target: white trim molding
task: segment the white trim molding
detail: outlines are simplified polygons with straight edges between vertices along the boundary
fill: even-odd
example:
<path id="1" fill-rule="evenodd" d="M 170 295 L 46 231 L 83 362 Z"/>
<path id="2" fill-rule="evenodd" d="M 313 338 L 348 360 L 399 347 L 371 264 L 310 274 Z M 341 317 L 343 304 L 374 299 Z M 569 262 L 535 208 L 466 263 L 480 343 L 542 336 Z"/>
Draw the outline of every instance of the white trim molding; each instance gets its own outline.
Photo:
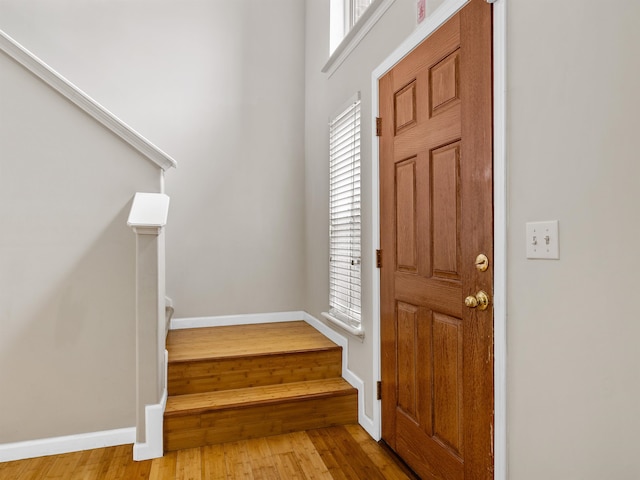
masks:
<path id="1" fill-rule="evenodd" d="M 328 312 L 321 312 L 322 316 L 336 326 L 344 330 L 350 334 L 356 337 L 362 341 L 364 340 L 365 333 L 362 326 L 356 328 L 340 320 Z"/>
<path id="2" fill-rule="evenodd" d="M 220 316 L 200 317 L 173 318 L 170 323 L 170 330 L 219 326 L 225 326 L 255 324 L 295 321 L 300 321 L 304 320 L 305 311 L 289 311 L 287 312 L 280 312 L 249 314 L 227 315 Z"/>
<path id="3" fill-rule="evenodd" d="M 507 182 L 507 69 L 507 0 L 493 0 L 493 7 L 493 79 L 494 109 L 494 225 L 494 382 L 494 464 L 495 480 L 508 480 L 507 434 L 507 322 L 508 318 L 507 303 L 507 203 L 508 199 Z"/>
<path id="4" fill-rule="evenodd" d="M 0 445 L 0 462 L 5 462 L 51 455 L 55 455 L 100 448 L 129 444 L 133 444 L 135 440 L 135 427 L 125 428 L 87 433 L 10 443 Z"/>
<path id="5" fill-rule="evenodd" d="M 178 166 L 176 161 L 91 98 L 68 80 L 54 70 L 0 29 L 0 49 L 55 90 L 133 147 L 163 170 Z"/>
<path id="6" fill-rule="evenodd" d="M 346 337 L 308 313 L 303 311 L 305 321 L 321 333 L 338 345 L 342 347 L 342 377 L 351 385 L 358 390 L 358 422 L 375 440 L 379 440 L 380 436 L 376 424 L 373 419 L 366 415 L 365 408 L 365 383 L 353 372 L 348 367 L 348 351 L 349 343 Z M 375 381 L 373 388 L 375 392 Z"/>
<path id="7" fill-rule="evenodd" d="M 165 387 L 160 403 L 152 405 L 146 405 L 145 410 L 145 443 L 140 443 L 136 442 L 133 447 L 133 460 L 139 461 L 162 457 L 164 452 L 163 449 L 163 420 L 167 399 L 167 390 Z M 167 351 L 165 349 L 165 359 L 167 355 Z"/>
<path id="8" fill-rule="evenodd" d="M 496 0 L 487 2 L 493 4 L 494 138 L 494 413 L 494 480 L 507 480 L 507 386 L 506 382 L 507 360 L 507 341 L 506 337 L 507 319 L 506 291 L 507 279 L 506 248 L 507 218 L 506 214 L 507 196 L 506 121 L 506 32 L 507 25 L 506 0 Z M 372 117 L 379 113 L 378 81 L 389 70 L 467 4 L 469 0 L 445 0 L 401 45 L 374 70 L 371 77 L 372 107 Z M 372 244 L 374 249 L 380 246 L 379 197 L 379 156 L 378 139 L 372 131 L 372 183 L 371 206 Z M 378 269 L 374 269 L 372 276 L 373 292 L 371 306 L 374 320 L 371 334 L 374 347 L 373 378 L 380 379 L 380 296 L 374 292 L 380 292 L 380 275 Z M 374 424 L 376 435 L 371 435 L 376 439 L 380 438 L 381 420 L 381 401 L 374 401 Z"/>

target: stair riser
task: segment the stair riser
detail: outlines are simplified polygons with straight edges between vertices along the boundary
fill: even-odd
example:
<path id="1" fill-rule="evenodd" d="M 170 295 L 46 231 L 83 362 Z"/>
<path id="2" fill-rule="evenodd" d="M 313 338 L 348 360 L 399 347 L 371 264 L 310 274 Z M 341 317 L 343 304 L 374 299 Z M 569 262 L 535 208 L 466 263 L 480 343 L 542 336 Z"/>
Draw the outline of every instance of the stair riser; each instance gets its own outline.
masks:
<path id="1" fill-rule="evenodd" d="M 191 415 L 166 417 L 164 421 L 164 451 L 170 451 L 274 435 L 337 425 L 357 423 L 357 395 L 355 391 L 345 395 L 323 397 L 283 402 L 276 404 L 227 409 Z"/>
<path id="2" fill-rule="evenodd" d="M 341 376 L 341 350 L 337 348 L 327 350 L 235 358 L 173 363 L 169 363 L 168 380 L 168 395 L 180 395 L 251 387 L 330 378 Z"/>

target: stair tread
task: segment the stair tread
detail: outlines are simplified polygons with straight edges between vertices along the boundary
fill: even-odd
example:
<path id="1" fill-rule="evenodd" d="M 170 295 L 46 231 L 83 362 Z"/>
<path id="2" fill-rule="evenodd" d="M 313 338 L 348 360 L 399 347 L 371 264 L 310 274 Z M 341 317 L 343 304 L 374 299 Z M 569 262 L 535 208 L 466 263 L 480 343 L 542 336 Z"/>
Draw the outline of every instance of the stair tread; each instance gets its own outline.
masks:
<path id="1" fill-rule="evenodd" d="M 251 356 L 281 354 L 292 352 L 310 351 L 341 348 L 304 321 L 212 327 L 177 330 L 170 331 L 167 338 L 167 347 L 170 363 Z"/>
<path id="2" fill-rule="evenodd" d="M 240 389 L 172 396 L 168 398 L 164 416 L 193 414 L 233 407 L 246 407 L 254 405 L 265 405 L 271 403 L 278 403 L 300 399 L 330 396 L 354 394 L 358 391 L 342 378 L 326 379 L 252 387 Z"/>

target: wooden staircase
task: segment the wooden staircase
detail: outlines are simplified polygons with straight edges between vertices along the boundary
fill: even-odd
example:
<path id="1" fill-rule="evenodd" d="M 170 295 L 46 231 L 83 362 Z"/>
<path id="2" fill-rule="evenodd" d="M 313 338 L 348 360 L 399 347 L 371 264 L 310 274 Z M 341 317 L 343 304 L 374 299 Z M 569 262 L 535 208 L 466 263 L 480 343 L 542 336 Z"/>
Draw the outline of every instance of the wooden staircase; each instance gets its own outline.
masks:
<path id="1" fill-rule="evenodd" d="M 357 423 L 357 391 L 341 378 L 342 349 L 303 321 L 265 324 L 202 328 L 170 331 L 166 341 L 169 354 L 168 377 L 168 397 L 164 420 L 164 450 L 169 451 L 190 448 L 330 426 Z"/>

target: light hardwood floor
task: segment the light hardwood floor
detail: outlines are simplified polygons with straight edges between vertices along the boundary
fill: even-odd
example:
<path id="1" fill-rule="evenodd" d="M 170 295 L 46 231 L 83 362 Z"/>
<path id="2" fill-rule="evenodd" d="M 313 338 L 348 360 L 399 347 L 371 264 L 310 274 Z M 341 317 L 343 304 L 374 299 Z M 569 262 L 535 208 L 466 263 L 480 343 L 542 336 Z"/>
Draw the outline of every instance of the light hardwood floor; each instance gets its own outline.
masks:
<path id="1" fill-rule="evenodd" d="M 307 479 L 400 480 L 417 478 L 403 468 L 358 425 L 346 425 L 191 449 L 169 452 L 162 458 L 136 463 L 132 459 L 132 446 L 128 445 L 4 463 L 0 463 L 0 479 L 5 480 L 114 480 L 155 479 L 206 480 L 250 479 L 285 480 Z"/>

